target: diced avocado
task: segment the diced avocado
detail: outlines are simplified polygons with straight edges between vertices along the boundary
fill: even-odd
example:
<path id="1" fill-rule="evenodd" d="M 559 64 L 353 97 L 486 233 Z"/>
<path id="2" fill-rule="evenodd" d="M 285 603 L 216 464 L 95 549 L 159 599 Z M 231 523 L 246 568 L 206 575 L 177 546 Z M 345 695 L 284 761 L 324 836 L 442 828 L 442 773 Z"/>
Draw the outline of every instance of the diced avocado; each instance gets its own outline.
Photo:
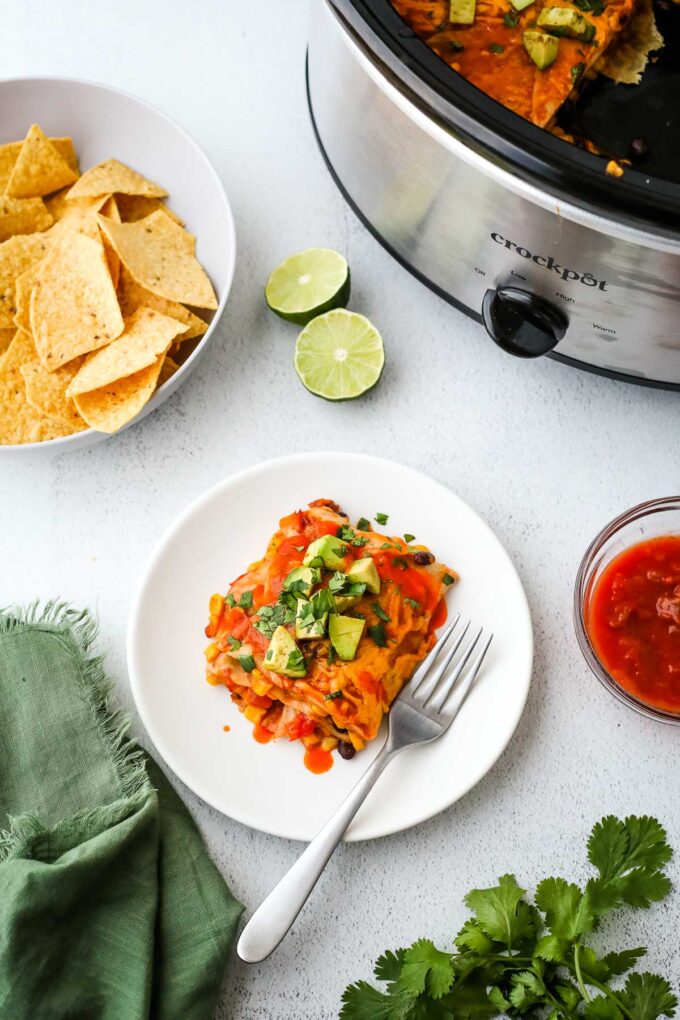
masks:
<path id="1" fill-rule="evenodd" d="M 595 26 L 576 10 L 565 7 L 554 6 L 545 8 L 540 12 L 537 22 L 537 26 L 542 28 L 550 34 L 556 36 L 564 36 L 580 40 L 584 42 L 590 42 L 595 36 Z"/>
<path id="2" fill-rule="evenodd" d="M 315 565 L 313 561 L 320 559 L 327 570 L 338 570 L 344 566 L 347 549 L 347 543 L 341 539 L 330 535 L 326 535 L 310 543 L 303 560 L 305 566 Z"/>
<path id="3" fill-rule="evenodd" d="M 380 593 L 381 582 L 374 561 L 371 557 L 366 557 L 352 563 L 347 572 L 347 576 L 354 582 L 364 583 L 368 592 L 376 595 Z"/>
<path id="4" fill-rule="evenodd" d="M 284 590 L 307 596 L 311 589 L 321 581 L 321 573 L 319 569 L 315 567 L 302 566 L 293 569 L 286 577 L 283 583 Z"/>
<path id="5" fill-rule="evenodd" d="M 474 23 L 475 18 L 476 0 L 450 0 L 449 22 L 456 24 L 470 25 Z"/>
<path id="6" fill-rule="evenodd" d="M 285 627 L 279 625 L 274 632 L 267 652 L 264 661 L 265 668 L 291 678 L 299 678 L 306 676 L 306 668 L 303 656 L 295 641 Z"/>
<path id="7" fill-rule="evenodd" d="M 364 619 L 338 615 L 331 615 L 329 621 L 329 635 L 332 645 L 340 659 L 347 661 L 353 660 L 365 625 Z"/>
<path id="8" fill-rule="evenodd" d="M 355 605 L 361 600 L 362 595 L 337 595 L 333 597 L 333 611 L 337 614 L 341 613 Z"/>
<path id="9" fill-rule="evenodd" d="M 311 640 L 317 638 L 321 638 L 325 636 L 326 626 L 328 619 L 328 612 L 326 611 L 319 616 L 315 615 L 315 608 L 313 602 L 302 599 L 298 600 L 295 623 L 296 637 L 300 640 Z"/>
<path id="10" fill-rule="evenodd" d="M 534 2 L 534 0 L 510 0 L 511 5 L 515 11 L 520 12 L 524 10 Z"/>
<path id="11" fill-rule="evenodd" d="M 547 69 L 555 60 L 557 56 L 559 47 L 559 40 L 554 36 L 536 31 L 523 31 L 523 44 L 528 54 L 536 66 L 541 70 Z"/>

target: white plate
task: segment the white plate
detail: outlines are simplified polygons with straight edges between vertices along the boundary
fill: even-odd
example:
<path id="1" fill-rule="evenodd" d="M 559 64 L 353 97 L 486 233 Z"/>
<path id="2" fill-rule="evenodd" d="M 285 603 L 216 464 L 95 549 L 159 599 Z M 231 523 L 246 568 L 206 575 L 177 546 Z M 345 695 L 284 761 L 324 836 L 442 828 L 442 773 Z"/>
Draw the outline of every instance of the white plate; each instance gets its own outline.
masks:
<path id="1" fill-rule="evenodd" d="M 187 229 L 197 236 L 196 255 L 209 275 L 218 297 L 219 304 L 208 330 L 179 370 L 162 386 L 128 427 L 156 408 L 182 384 L 205 351 L 225 306 L 233 278 L 236 244 L 232 212 L 221 182 L 210 162 L 193 139 L 171 119 L 144 101 L 114 88 L 88 82 L 61 78 L 29 78 L 0 81 L 0 106 L 2 113 L 0 144 L 24 137 L 31 124 L 37 121 L 48 136 L 72 136 L 82 171 L 101 161 L 115 157 L 161 185 L 169 192 L 168 204 L 185 222 Z M 110 437 L 103 433 L 89 429 L 70 436 L 40 443 L 0 446 L 0 455 L 23 455 L 39 450 L 60 452 L 89 445 Z"/>
<path id="2" fill-rule="evenodd" d="M 404 466 L 370 456 L 316 452 L 279 459 L 251 468 L 217 485 L 187 508 L 167 533 L 149 563 L 136 596 L 128 632 L 128 662 L 132 688 L 139 713 L 157 749 L 179 778 L 204 800 L 231 818 L 263 831 L 298 840 L 310 840 L 380 749 L 382 735 L 349 763 L 336 756 L 332 770 L 319 776 L 305 770 L 300 742 L 276 741 L 264 746 L 254 742 L 251 726 L 231 702 L 228 691 L 205 682 L 203 652 L 210 594 L 227 590 L 228 583 L 262 554 L 281 517 L 317 498 L 333 498 L 355 520 L 382 512 L 390 514 L 387 531 L 396 535 L 409 531 L 462 576 L 449 596 L 449 605 L 495 633 L 483 671 L 452 729 L 433 745 L 407 750 L 386 770 L 347 832 L 347 840 L 371 839 L 399 831 L 434 816 L 469 791 L 493 765 L 512 736 L 524 707 L 530 684 L 533 645 L 530 615 L 522 585 L 508 555 L 490 529 L 467 505 L 440 484 Z"/>

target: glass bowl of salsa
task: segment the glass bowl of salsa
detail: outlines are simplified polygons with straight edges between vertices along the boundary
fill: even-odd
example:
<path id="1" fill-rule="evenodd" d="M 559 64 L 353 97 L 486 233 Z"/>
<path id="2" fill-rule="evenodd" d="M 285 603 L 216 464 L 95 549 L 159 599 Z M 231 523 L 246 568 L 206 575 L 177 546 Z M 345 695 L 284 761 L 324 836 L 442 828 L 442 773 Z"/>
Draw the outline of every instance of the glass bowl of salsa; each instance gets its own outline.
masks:
<path id="1" fill-rule="evenodd" d="M 574 612 L 577 639 L 588 665 L 604 686 L 621 701 L 649 718 L 680 724 L 680 495 L 648 501 L 632 508 L 609 523 L 595 538 L 583 557 L 575 583 Z"/>

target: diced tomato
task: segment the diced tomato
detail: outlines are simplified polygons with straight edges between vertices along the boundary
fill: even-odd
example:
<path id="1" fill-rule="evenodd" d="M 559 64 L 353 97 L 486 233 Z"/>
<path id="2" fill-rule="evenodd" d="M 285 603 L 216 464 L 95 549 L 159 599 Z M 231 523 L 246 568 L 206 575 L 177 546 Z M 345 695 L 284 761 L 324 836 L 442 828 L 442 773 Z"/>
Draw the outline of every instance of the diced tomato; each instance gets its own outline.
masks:
<path id="1" fill-rule="evenodd" d="M 235 607 L 228 610 L 224 615 L 222 623 L 221 632 L 230 635 L 244 643 L 251 645 L 254 649 L 263 653 L 267 650 L 269 641 L 261 632 L 251 625 L 250 619 L 244 610 L 239 607 Z"/>
<path id="2" fill-rule="evenodd" d="M 245 696 L 245 700 L 247 700 L 248 704 L 254 707 L 265 708 L 269 708 L 272 704 L 272 699 L 266 696 L 261 696 L 250 690 L 249 690 Z"/>
<path id="3" fill-rule="evenodd" d="M 292 741 L 312 734 L 316 728 L 316 724 L 314 720 L 300 713 L 298 713 L 293 721 L 286 726 L 285 731 L 288 738 Z"/>

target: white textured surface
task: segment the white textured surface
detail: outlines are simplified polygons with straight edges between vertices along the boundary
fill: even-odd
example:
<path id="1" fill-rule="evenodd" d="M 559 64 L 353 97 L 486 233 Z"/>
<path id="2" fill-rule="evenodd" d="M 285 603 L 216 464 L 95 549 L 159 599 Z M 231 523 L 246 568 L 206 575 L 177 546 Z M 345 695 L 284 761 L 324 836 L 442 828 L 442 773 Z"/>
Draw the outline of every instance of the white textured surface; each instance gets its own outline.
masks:
<path id="1" fill-rule="evenodd" d="M 494 348 L 480 329 L 428 292 L 388 257 L 345 207 L 316 150 L 305 106 L 304 69 L 307 11 L 303 0 L 253 6 L 233 0 L 123 0 L 100 9 L 86 0 L 28 1 L 6 8 L 0 42 L 2 75 L 65 74 L 106 81 L 144 96 L 180 121 L 215 160 L 235 209 L 240 250 L 233 295 L 211 351 L 179 393 L 136 428 L 98 447 L 51 460 L 0 460 L 1 603 L 57 594 L 97 610 L 110 672 L 118 679 L 121 702 L 131 708 L 124 666 L 125 626 L 131 591 L 157 537 L 190 499 L 235 469 L 287 452 L 327 448 L 382 453 L 422 469 L 453 488 L 489 521 L 516 560 L 532 606 L 536 640 L 535 679 L 527 710 L 514 741 L 492 773 L 460 804 L 419 829 L 373 843 L 340 848 L 303 916 L 274 959 L 255 968 L 232 962 L 218 1016 L 227 1020 L 319 1020 L 334 1017 L 346 981 L 368 975 L 376 954 L 425 934 L 446 945 L 464 917 L 462 894 L 510 869 L 530 887 L 547 872 L 581 875 L 585 834 L 602 813 L 654 812 L 667 824 L 673 843 L 680 849 L 680 796 L 677 780 L 678 731 L 638 717 L 611 699 L 588 673 L 576 648 L 571 621 L 571 590 L 578 561 L 591 536 L 606 520 L 636 501 L 677 491 L 680 397 L 603 380 L 547 361 L 518 363 Z M 373 318 L 386 340 L 388 363 L 380 386 L 364 401 L 333 406 L 309 396 L 296 381 L 291 363 L 295 330 L 269 316 L 260 289 L 273 263 L 298 248 L 321 244 L 339 248 L 351 262 L 355 284 L 352 306 Z M 247 830 L 213 812 L 180 788 L 234 892 L 252 909 L 300 850 L 300 846 Z M 651 940 L 650 965 L 678 977 L 680 894 L 642 918 L 622 919 L 617 930 L 634 945 Z"/>

